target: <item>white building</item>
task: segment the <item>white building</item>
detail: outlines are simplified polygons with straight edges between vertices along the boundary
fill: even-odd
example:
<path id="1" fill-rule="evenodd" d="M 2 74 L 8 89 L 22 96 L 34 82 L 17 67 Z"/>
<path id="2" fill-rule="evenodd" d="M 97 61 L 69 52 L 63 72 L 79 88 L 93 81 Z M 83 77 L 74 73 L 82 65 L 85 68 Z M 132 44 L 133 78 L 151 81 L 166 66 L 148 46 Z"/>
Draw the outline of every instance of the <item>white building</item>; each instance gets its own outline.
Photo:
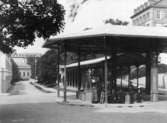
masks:
<path id="1" fill-rule="evenodd" d="M 7 90 L 10 88 L 12 77 L 12 64 L 10 56 L 5 54 L 0 51 L 0 62 L 1 60 L 0 65 L 0 93 L 4 93 L 8 91 Z"/>
<path id="2" fill-rule="evenodd" d="M 167 0 L 148 0 L 148 1 L 138 7 L 134 10 L 134 13 L 131 18 L 132 19 L 133 25 L 138 26 L 165 26 L 166 28 L 167 24 Z"/>
<path id="3" fill-rule="evenodd" d="M 27 57 L 25 55 L 21 54 L 12 54 L 13 61 L 16 63 L 20 77 L 20 79 L 27 80 L 25 79 L 30 79 L 32 74 L 31 67 L 28 63 L 27 65 Z"/>
<path id="4" fill-rule="evenodd" d="M 17 61 L 16 64 L 17 64 L 20 76 L 20 78 L 24 80 L 32 78 L 31 77 L 31 66 L 26 63 L 27 62 L 21 61 Z M 14 59 L 14 61 L 15 61 L 15 60 Z"/>

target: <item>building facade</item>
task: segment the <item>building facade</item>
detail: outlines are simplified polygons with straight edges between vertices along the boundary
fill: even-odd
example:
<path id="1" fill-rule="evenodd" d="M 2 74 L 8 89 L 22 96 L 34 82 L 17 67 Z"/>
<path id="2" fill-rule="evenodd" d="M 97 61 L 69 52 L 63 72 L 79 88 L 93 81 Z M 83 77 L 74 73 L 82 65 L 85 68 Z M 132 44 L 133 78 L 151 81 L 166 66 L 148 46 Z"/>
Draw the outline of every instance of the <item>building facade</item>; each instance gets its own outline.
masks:
<path id="1" fill-rule="evenodd" d="M 148 0 L 148 1 L 141 5 L 135 9 L 134 8 L 134 13 L 131 17 L 132 21 L 132 24 L 136 26 L 165 26 L 166 28 L 167 24 L 167 0 Z"/>
<path id="2" fill-rule="evenodd" d="M 12 66 L 11 57 L 9 55 L 5 54 L 0 51 L 0 62 L 1 60 L 0 65 L 0 93 L 6 93 L 10 87 L 11 86 L 12 74 Z"/>
<path id="3" fill-rule="evenodd" d="M 20 79 L 27 80 L 25 79 L 35 78 L 36 74 L 36 69 L 37 65 L 36 67 L 37 61 L 37 57 L 38 59 L 41 55 L 42 54 L 37 54 L 33 53 L 35 54 L 23 53 L 13 53 L 12 56 L 13 61 L 16 63 L 20 77 Z"/>
<path id="4" fill-rule="evenodd" d="M 28 63 L 27 65 L 27 59 L 25 55 L 26 54 L 18 54 L 14 53 L 13 55 L 12 53 L 12 58 L 15 63 L 17 66 L 18 71 L 20 79 L 26 80 L 24 79 L 30 79 L 31 77 L 31 67 Z"/>

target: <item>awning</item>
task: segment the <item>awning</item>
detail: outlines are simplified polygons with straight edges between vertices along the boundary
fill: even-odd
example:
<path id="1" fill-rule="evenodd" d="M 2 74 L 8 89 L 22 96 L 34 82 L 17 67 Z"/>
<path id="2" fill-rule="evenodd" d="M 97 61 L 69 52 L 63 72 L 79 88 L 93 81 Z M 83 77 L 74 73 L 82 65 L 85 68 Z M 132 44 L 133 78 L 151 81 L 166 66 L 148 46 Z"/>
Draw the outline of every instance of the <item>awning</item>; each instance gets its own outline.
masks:
<path id="1" fill-rule="evenodd" d="M 80 64 L 82 66 L 88 65 L 95 64 L 102 62 L 105 60 L 105 57 L 100 57 L 102 58 L 98 58 L 89 60 L 81 61 Z M 67 67 L 65 68 L 69 68 L 76 67 L 78 66 L 78 63 L 73 63 L 65 66 Z M 64 65 L 60 65 L 60 68 L 64 68 Z M 110 59 L 110 57 L 107 57 L 107 59 Z"/>

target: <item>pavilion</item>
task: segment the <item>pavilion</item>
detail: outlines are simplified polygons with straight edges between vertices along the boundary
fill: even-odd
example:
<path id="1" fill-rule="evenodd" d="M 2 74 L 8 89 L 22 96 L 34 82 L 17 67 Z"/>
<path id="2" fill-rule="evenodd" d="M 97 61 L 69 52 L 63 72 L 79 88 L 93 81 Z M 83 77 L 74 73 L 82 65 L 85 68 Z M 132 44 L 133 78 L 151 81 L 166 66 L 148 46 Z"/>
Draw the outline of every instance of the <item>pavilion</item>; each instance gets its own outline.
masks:
<path id="1" fill-rule="evenodd" d="M 116 67 L 124 65 L 129 66 L 134 65 L 139 66 L 145 63 L 146 67 L 146 87 L 147 93 L 151 95 L 151 101 L 158 101 L 158 71 L 157 67 L 158 61 L 158 57 L 159 53 L 163 53 L 167 51 L 167 28 L 163 27 L 146 27 L 124 26 L 103 26 L 105 27 L 96 28 L 88 30 L 77 32 L 75 33 L 61 34 L 55 37 L 50 38 L 44 45 L 44 47 L 58 50 L 59 54 L 64 54 L 64 83 L 63 81 L 64 87 L 64 101 L 68 100 L 66 96 L 67 78 L 67 52 L 72 52 L 77 54 L 78 58 L 78 92 L 80 91 L 81 85 L 81 73 L 80 69 L 81 65 L 81 56 L 84 54 L 91 54 L 89 53 L 98 54 L 103 54 L 104 58 L 104 72 L 105 94 L 105 103 L 107 103 L 108 91 L 108 71 L 111 69 L 115 74 Z M 108 56 L 111 57 L 108 61 Z M 112 64 L 110 68 L 109 64 Z"/>

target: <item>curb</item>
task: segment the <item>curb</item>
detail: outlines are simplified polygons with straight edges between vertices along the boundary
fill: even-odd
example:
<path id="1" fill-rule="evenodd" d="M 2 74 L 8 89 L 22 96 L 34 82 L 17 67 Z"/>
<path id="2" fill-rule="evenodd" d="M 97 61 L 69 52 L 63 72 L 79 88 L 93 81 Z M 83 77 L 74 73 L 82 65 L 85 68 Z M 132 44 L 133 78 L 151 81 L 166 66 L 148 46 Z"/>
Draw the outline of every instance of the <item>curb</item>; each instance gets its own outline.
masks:
<path id="1" fill-rule="evenodd" d="M 74 106 L 87 107 L 92 107 L 90 108 L 96 107 L 94 105 L 90 104 L 82 104 L 78 103 L 66 102 L 57 102 L 57 104 L 66 105 Z"/>
<path id="2" fill-rule="evenodd" d="M 128 109 L 132 110 L 130 109 L 136 110 L 136 113 L 137 111 L 138 113 L 138 109 L 142 109 L 144 111 L 139 111 L 140 112 L 145 112 L 144 108 L 145 110 L 145 108 L 149 111 L 146 111 L 146 112 L 150 111 L 147 109 L 153 107 L 155 107 L 153 106 L 158 104 L 144 103 L 128 104 L 107 104 L 107 105 L 105 108 L 105 104 L 88 104 L 81 102 L 75 102 L 75 100 L 68 100 L 68 102 L 59 101 L 55 102 L 58 104 L 65 105 L 73 106 L 86 107 L 100 109 L 107 109 L 107 108 L 110 109 L 119 110 Z M 36 83 L 30 82 L 30 83 L 38 89 L 46 93 L 56 93 L 56 92 L 49 90 L 45 90 L 47 89 L 42 87 Z M 154 111 L 150 110 L 152 111 L 150 112 L 156 112 Z"/>
<path id="3" fill-rule="evenodd" d="M 126 108 L 130 109 L 141 108 L 141 109 L 145 108 L 149 107 L 143 104 L 137 104 L 139 105 L 135 104 L 128 104 L 130 105 L 126 104 L 121 104 L 123 105 L 115 104 L 117 105 L 113 104 L 98 104 L 100 105 L 97 104 L 93 104 L 94 107 L 99 108 L 103 108 L 114 109 L 112 108 L 117 109 L 124 109 L 124 108 L 128 109 Z"/>
<path id="4" fill-rule="evenodd" d="M 56 103 L 58 104 L 67 105 L 75 106 L 86 107 L 94 107 L 94 105 L 90 104 L 86 104 L 76 103 L 74 102 L 73 104 L 72 100 L 68 102 L 61 102 L 57 101 Z M 30 82 L 30 83 L 38 89 L 44 92 L 49 93 L 57 93 L 52 91 L 47 90 L 36 83 Z"/>
<path id="5" fill-rule="evenodd" d="M 30 82 L 30 83 L 38 89 L 46 93 L 55 93 L 55 92 L 47 90 L 42 87 L 36 83 Z"/>

